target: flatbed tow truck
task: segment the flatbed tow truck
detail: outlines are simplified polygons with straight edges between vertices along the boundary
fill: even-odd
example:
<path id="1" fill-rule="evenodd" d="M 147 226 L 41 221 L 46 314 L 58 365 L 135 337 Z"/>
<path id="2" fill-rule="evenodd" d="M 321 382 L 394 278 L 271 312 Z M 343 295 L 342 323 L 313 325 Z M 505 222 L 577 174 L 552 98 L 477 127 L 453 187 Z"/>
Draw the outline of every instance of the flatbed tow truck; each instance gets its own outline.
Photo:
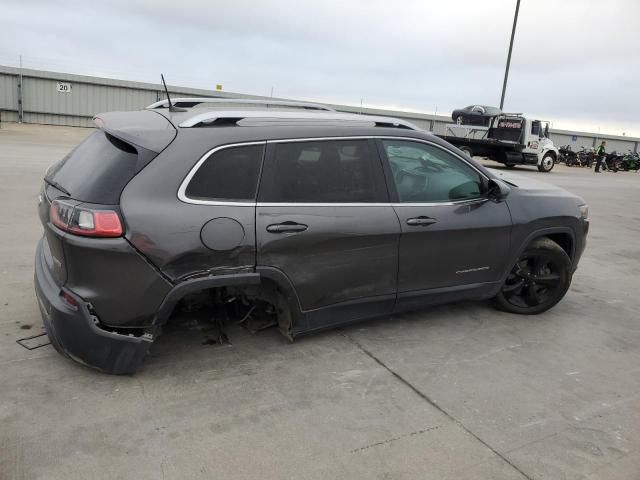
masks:
<path id="1" fill-rule="evenodd" d="M 463 118 L 459 117 L 456 123 L 446 124 L 445 135 L 435 134 L 439 137 L 456 146 L 470 156 L 477 156 L 487 158 L 503 164 L 509 168 L 519 165 L 536 165 L 540 172 L 550 172 L 559 156 L 559 151 L 548 137 L 548 122 L 543 129 L 541 120 L 531 120 L 519 114 L 502 113 L 489 119 L 488 126 L 482 125 L 466 124 Z"/>

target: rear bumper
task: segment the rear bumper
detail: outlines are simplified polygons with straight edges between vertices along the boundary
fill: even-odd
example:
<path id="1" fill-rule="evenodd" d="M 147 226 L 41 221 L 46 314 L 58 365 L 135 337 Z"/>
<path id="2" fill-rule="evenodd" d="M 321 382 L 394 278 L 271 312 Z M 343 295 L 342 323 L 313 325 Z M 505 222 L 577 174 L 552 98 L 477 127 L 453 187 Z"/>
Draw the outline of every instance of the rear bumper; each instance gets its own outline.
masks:
<path id="1" fill-rule="evenodd" d="M 51 342 L 58 352 L 83 364 L 107 373 L 116 374 L 134 373 L 141 364 L 153 342 L 152 338 L 145 336 L 139 337 L 119 334 L 101 329 L 97 320 L 89 311 L 89 304 L 69 290 L 64 290 L 78 302 L 78 309 L 73 309 L 60 298 L 61 286 L 57 285 L 48 270 L 43 257 L 42 238 L 36 250 L 34 279 L 35 289 L 44 325 Z"/>

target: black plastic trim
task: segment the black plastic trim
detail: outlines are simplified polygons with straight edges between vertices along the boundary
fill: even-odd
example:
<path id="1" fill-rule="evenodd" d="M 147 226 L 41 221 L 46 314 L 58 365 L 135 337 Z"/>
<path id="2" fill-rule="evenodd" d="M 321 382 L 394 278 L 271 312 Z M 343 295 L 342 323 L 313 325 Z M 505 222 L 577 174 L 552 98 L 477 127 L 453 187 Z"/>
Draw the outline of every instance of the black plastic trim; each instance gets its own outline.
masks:
<path id="1" fill-rule="evenodd" d="M 152 323 L 154 325 L 160 325 L 166 322 L 178 301 L 188 294 L 210 288 L 236 286 L 249 285 L 256 285 L 260 283 L 261 277 L 259 273 L 243 273 L 237 274 L 218 275 L 194 278 L 182 282 L 174 286 L 166 295 L 156 314 Z"/>
<path id="2" fill-rule="evenodd" d="M 576 236 L 574 230 L 569 227 L 551 227 L 537 230 L 530 233 L 521 244 L 517 251 L 512 257 L 508 267 L 501 280 L 502 285 L 511 271 L 512 266 L 516 263 L 518 259 L 533 240 L 543 237 L 550 234 L 558 234 L 556 233 L 568 234 L 572 240 L 572 250 L 569 256 L 572 263 L 572 270 L 575 271 L 582 252 L 576 251 Z"/>
<path id="3" fill-rule="evenodd" d="M 449 303 L 464 300 L 479 300 L 493 297 L 497 294 L 503 284 L 502 280 L 497 282 L 485 282 L 436 288 L 403 292 L 399 292 L 394 313 L 421 309 L 426 307 Z"/>

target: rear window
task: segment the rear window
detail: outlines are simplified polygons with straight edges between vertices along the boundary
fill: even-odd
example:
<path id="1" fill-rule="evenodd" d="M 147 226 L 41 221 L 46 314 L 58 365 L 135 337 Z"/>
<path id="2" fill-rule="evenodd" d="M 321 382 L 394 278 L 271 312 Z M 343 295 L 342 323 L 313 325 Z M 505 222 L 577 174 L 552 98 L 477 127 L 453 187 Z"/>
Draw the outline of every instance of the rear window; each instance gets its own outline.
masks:
<path id="1" fill-rule="evenodd" d="M 501 118 L 498 122 L 497 127 L 493 128 L 489 138 L 507 141 L 518 142 L 521 136 L 523 124 L 522 119 L 517 119 Z"/>
<path id="2" fill-rule="evenodd" d="M 72 198 L 90 203 L 109 204 L 118 204 L 122 191 L 127 184 L 139 170 L 138 153 L 134 147 L 101 130 L 97 130 L 81 143 L 69 154 L 58 163 L 53 166 L 47 174 L 48 178 L 56 182 L 69 192 Z"/>
<path id="3" fill-rule="evenodd" d="M 254 200 L 255 198 L 264 147 L 263 145 L 248 145 L 226 148 L 215 152 L 202 163 L 188 184 L 185 194 L 189 199 L 224 201 L 239 201 Z"/>

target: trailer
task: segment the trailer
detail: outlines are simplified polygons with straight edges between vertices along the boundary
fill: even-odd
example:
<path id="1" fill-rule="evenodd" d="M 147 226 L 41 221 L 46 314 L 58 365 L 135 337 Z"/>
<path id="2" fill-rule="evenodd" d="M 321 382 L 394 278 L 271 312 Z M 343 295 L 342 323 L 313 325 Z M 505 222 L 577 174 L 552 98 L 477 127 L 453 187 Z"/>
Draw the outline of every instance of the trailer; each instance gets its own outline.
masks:
<path id="1" fill-rule="evenodd" d="M 503 164 L 510 168 L 519 165 L 535 165 L 541 173 L 551 171 L 559 155 L 559 151 L 548 137 L 548 122 L 543 129 L 541 120 L 531 120 L 519 114 L 508 114 L 502 113 L 491 118 L 482 125 L 475 125 L 466 123 L 458 116 L 458 122 L 446 125 L 445 134 L 437 136 L 456 146 L 468 155 L 487 158 Z"/>

